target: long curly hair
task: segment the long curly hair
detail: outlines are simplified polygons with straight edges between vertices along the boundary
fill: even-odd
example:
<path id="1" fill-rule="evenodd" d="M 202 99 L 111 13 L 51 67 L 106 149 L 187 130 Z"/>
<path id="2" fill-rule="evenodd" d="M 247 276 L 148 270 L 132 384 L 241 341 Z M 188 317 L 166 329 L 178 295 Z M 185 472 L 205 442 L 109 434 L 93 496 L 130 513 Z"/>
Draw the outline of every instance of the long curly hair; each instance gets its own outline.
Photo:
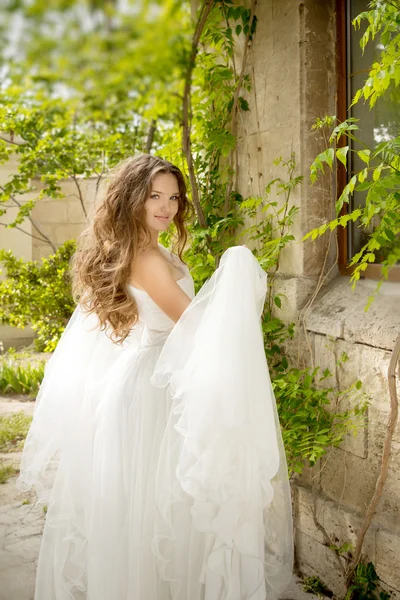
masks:
<path id="1" fill-rule="evenodd" d="M 96 207 L 93 215 L 80 237 L 77 250 L 71 261 L 72 291 L 74 300 L 80 303 L 86 311 L 95 313 L 100 321 L 100 326 L 115 343 L 122 344 L 138 320 L 138 307 L 134 298 L 127 292 L 126 285 L 131 276 L 132 266 L 140 248 L 152 240 L 146 222 L 144 204 L 151 191 L 151 185 L 154 177 L 160 173 L 171 173 L 176 177 L 179 189 L 179 202 L 178 211 L 173 220 L 176 227 L 176 234 L 173 245 L 173 252 L 181 258 L 187 239 L 187 231 L 184 224 L 194 212 L 188 199 L 185 179 L 179 168 L 168 161 L 149 154 L 143 154 L 137 157 L 130 157 L 113 169 L 103 201 Z"/>

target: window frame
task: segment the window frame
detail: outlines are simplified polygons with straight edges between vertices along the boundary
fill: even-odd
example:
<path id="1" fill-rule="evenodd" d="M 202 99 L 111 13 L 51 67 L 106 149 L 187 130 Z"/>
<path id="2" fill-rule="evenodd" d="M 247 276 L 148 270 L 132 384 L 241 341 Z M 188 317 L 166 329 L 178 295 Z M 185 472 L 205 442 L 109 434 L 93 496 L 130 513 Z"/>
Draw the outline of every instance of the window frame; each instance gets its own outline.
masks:
<path id="1" fill-rule="evenodd" d="M 337 37 L 336 48 L 337 92 L 336 113 L 341 122 L 348 117 L 347 112 L 347 108 L 352 100 L 349 97 L 349 89 L 347 84 L 348 78 L 348 74 L 350 70 L 348 50 L 348 45 L 352 27 L 349 17 L 351 0 L 336 0 L 336 29 Z M 356 266 L 349 266 L 348 254 L 349 250 L 351 231 L 350 227 L 344 228 L 339 226 L 337 231 L 338 241 L 338 265 L 340 274 L 346 276 L 350 276 L 354 270 Z M 336 169 L 336 198 L 338 198 L 348 181 L 348 173 L 344 166 L 339 162 Z M 368 265 L 360 278 L 379 280 L 381 277 L 381 265 L 377 263 Z M 389 272 L 388 281 L 396 282 L 400 282 L 400 264 L 392 267 Z M 340 216 L 348 213 L 348 205 L 344 203 Z M 342 138 L 339 142 L 338 147 L 346 145 L 345 139 Z"/>

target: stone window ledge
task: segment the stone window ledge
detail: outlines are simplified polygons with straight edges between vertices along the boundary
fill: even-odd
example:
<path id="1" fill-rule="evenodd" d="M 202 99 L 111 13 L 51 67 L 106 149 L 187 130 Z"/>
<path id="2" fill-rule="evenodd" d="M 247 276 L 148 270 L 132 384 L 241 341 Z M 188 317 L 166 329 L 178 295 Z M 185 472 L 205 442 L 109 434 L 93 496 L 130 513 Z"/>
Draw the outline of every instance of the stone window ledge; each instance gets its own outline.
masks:
<path id="1" fill-rule="evenodd" d="M 349 277 L 337 276 L 323 289 L 311 308 L 306 320 L 306 326 L 309 331 L 341 339 L 355 343 L 359 343 L 383 349 L 392 350 L 400 328 L 400 283 L 384 282 L 378 294 L 367 312 L 364 311 L 369 297 L 373 293 L 378 282 L 368 279 L 362 280 L 357 283 L 353 292 Z"/>

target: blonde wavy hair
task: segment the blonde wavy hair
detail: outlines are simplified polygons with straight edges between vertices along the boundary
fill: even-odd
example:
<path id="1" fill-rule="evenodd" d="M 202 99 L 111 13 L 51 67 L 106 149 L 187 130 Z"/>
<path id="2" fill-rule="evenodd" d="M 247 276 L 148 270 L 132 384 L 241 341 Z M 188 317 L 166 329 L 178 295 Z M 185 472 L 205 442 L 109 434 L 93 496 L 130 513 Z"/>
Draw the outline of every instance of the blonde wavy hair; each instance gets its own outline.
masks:
<path id="1" fill-rule="evenodd" d="M 172 251 L 181 258 L 187 239 L 187 231 L 184 223 L 192 216 L 193 209 L 188 199 L 185 179 L 179 168 L 162 158 L 146 154 L 126 159 L 112 171 L 104 199 L 96 208 L 92 217 L 80 237 L 77 250 L 71 261 L 72 291 L 74 299 L 88 312 L 97 314 L 101 329 L 106 331 L 112 341 L 120 345 L 129 334 L 132 327 L 138 320 L 138 307 L 134 298 L 127 292 L 126 285 L 130 278 L 133 264 L 139 250 L 152 240 L 146 222 L 144 205 L 151 192 L 151 185 L 154 177 L 160 173 L 171 173 L 176 177 L 179 189 L 179 204 L 178 211 L 173 221 L 177 229 Z M 111 334 L 107 332 L 111 325 Z"/>

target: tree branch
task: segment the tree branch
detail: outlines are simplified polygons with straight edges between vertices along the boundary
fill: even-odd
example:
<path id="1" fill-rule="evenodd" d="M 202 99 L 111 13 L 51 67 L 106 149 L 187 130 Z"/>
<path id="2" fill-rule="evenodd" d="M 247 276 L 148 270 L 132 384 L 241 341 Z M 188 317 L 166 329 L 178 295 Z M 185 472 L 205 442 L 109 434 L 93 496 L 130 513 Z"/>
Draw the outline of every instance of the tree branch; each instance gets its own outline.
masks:
<path id="1" fill-rule="evenodd" d="M 26 144 L 22 144 L 9 139 L 3 138 L 5 137 L 0 136 L 0 139 L 7 143 L 18 146 L 22 146 Z"/>
<path id="2" fill-rule="evenodd" d="M 56 246 L 40 228 L 36 221 L 34 220 L 30 214 L 28 214 L 27 217 L 36 231 L 37 231 L 45 242 L 49 244 L 54 252 L 58 251 L 57 250 Z M 10 199 L 20 208 L 21 208 L 22 204 L 16 199 L 14 195 L 8 193 L 3 186 L 0 185 L 0 190 L 4 192 L 9 195 Z"/>
<path id="3" fill-rule="evenodd" d="M 316 496 L 316 484 L 314 483 L 312 487 L 312 492 L 313 502 L 312 511 L 313 519 L 314 523 L 318 530 L 322 533 L 326 546 L 331 548 L 335 548 L 335 544 L 334 544 L 326 530 L 320 522 L 317 517 Z M 343 564 L 337 551 L 334 550 L 334 554 L 336 562 L 339 568 L 341 573 L 344 577 L 346 573 L 345 568 Z"/>
<path id="4" fill-rule="evenodd" d="M 10 225 L 6 223 L 0 222 L 0 225 L 6 228 L 11 229 L 16 229 L 33 238 L 34 239 L 44 242 L 46 242 L 48 241 L 43 238 L 41 238 L 32 234 L 20 227 L 16 226 L 10 227 Z"/>
<path id="5" fill-rule="evenodd" d="M 152 119 L 149 129 L 146 141 L 145 152 L 149 154 L 150 153 L 154 138 L 154 136 L 156 129 L 156 120 Z"/>
<path id="6" fill-rule="evenodd" d="M 199 44 L 200 38 L 209 15 L 214 5 L 213 0 L 205 0 L 200 12 L 200 14 L 193 37 L 191 53 L 189 59 L 189 63 L 185 79 L 182 108 L 183 116 L 182 145 L 183 152 L 186 158 L 192 192 L 192 198 L 199 222 L 202 228 L 207 228 L 207 223 L 203 210 L 200 203 L 199 192 L 194 171 L 193 158 L 191 150 L 191 140 L 190 136 L 191 126 L 189 115 L 191 108 L 191 90 L 192 76 Z"/>
<path id="7" fill-rule="evenodd" d="M 230 126 L 231 134 L 236 137 L 237 133 L 237 122 L 238 100 L 245 73 L 248 52 L 250 45 L 250 39 L 253 21 L 255 15 L 255 11 L 257 3 L 257 0 L 252 0 L 249 22 L 249 30 L 246 36 L 245 40 L 241 70 L 234 95 L 231 116 L 231 122 Z M 224 210 L 226 216 L 230 207 L 230 199 L 233 183 L 233 178 L 231 174 L 227 184 L 225 195 Z M 229 167 L 232 172 L 233 166 L 234 154 L 231 150 L 229 158 Z"/>
<path id="8" fill-rule="evenodd" d="M 76 174 L 73 174 L 72 177 L 74 181 L 78 191 L 78 194 L 80 202 L 85 218 L 87 218 L 87 214 L 86 209 L 84 203 L 84 199 L 82 193 Z"/>

